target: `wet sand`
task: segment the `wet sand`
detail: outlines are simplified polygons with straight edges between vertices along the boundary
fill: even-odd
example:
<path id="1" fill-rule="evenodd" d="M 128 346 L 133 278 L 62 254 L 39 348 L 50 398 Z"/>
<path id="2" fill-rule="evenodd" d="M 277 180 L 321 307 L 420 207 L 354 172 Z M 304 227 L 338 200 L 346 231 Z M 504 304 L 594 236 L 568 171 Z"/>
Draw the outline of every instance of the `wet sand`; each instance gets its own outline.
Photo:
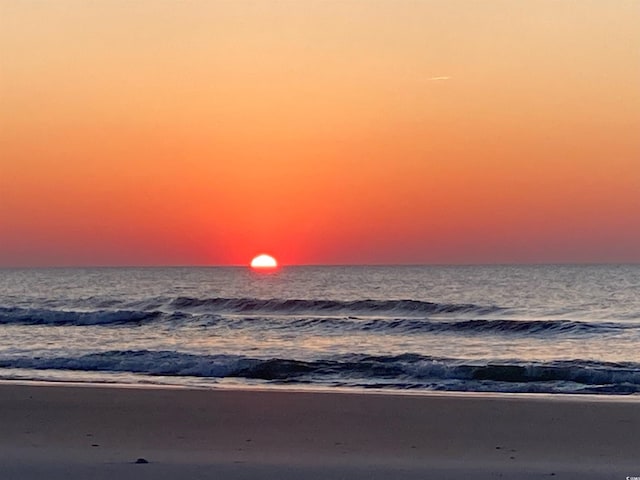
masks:
<path id="1" fill-rule="evenodd" d="M 564 396 L 479 395 L 406 395 L 240 390 L 195 390 L 160 388 L 127 388 L 108 386 L 36 385 L 0 384 L 0 479 L 13 479 L 237 479 L 489 479 L 499 478 L 610 479 L 623 480 L 628 476 L 640 476 L 640 398 Z M 134 463 L 141 458 L 149 463 Z"/>

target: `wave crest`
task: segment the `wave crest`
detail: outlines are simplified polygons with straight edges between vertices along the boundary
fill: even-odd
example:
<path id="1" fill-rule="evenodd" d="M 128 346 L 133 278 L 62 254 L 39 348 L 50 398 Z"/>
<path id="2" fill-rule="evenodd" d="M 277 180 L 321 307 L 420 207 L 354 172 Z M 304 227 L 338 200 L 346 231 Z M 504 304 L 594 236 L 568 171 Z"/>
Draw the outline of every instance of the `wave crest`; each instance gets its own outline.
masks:
<path id="1" fill-rule="evenodd" d="M 416 388 L 436 390 L 470 390 L 475 391 L 573 393 L 640 393 L 640 364 L 630 362 L 613 363 L 579 360 L 540 362 L 471 362 L 457 359 L 437 358 L 416 354 L 389 356 L 344 355 L 333 358 L 308 361 L 284 358 L 260 359 L 237 355 L 202 355 L 169 351 L 136 350 L 132 351 L 110 351 L 74 357 L 34 358 L 21 357 L 0 359 L 0 368 L 126 372 L 154 375 L 214 378 L 234 377 L 280 383 L 298 383 L 369 387 Z"/>
<path id="2" fill-rule="evenodd" d="M 113 325 L 126 324 L 138 324 L 156 319 L 160 316 L 162 312 L 154 311 L 121 310 L 111 311 L 102 310 L 96 311 L 73 311 L 23 308 L 15 307 L 0 307 L 0 324 L 48 325 L 69 326 Z"/>
<path id="3" fill-rule="evenodd" d="M 179 297 L 171 301 L 171 306 L 180 309 L 207 309 L 217 312 L 240 313 L 273 313 L 290 314 L 313 313 L 317 314 L 341 312 L 359 314 L 391 313 L 418 314 L 470 313 L 484 314 L 502 310 L 495 306 L 482 306 L 471 304 L 445 304 L 406 299 L 398 300 L 374 300 L 370 299 L 346 301 L 318 299 L 276 299 L 238 298 L 226 298 L 218 297 L 203 299 L 191 297 Z"/>

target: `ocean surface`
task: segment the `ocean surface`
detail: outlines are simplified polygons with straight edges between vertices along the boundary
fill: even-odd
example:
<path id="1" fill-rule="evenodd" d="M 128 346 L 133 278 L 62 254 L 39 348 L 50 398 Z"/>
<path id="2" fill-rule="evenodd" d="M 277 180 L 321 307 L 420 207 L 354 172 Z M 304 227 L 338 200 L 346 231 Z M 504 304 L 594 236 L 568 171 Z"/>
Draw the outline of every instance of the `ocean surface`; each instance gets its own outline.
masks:
<path id="1" fill-rule="evenodd" d="M 640 265 L 550 266 L 424 266 L 284 267 L 269 273 L 239 267 L 169 268 L 0 269 L 0 379 L 176 385 L 207 387 L 242 386 L 440 391 L 640 394 Z"/>

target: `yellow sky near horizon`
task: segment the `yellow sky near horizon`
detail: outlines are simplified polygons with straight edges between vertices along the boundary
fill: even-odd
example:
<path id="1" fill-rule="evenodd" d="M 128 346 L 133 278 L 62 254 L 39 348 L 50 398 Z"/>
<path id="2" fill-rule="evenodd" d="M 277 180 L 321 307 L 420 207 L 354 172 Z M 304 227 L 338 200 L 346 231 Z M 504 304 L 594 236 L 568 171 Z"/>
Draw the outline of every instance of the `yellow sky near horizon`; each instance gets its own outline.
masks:
<path id="1" fill-rule="evenodd" d="M 640 29 L 639 1 L 390 1 L 125 1 L 91 2 L 62 0 L 57 2 L 0 0 L 0 265 L 119 264 L 245 264 L 255 252 L 269 251 L 286 263 L 440 263 L 582 261 L 640 261 Z"/>

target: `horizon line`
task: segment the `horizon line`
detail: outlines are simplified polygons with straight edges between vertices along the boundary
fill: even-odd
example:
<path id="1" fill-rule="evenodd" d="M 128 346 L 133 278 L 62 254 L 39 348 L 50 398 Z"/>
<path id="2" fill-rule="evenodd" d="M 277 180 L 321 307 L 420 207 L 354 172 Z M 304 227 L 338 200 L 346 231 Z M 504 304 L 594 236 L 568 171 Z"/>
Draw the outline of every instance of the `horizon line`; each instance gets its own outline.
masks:
<path id="1" fill-rule="evenodd" d="M 312 263 L 306 264 L 280 264 L 275 268 L 320 267 L 470 267 L 475 266 L 479 267 L 500 266 L 607 266 L 640 265 L 640 261 L 628 261 L 600 262 L 594 261 L 592 262 L 501 262 L 487 263 L 483 262 L 475 263 L 338 263 L 316 264 Z M 141 265 L 126 264 L 118 265 L 24 265 L 0 265 L 0 270 L 59 269 L 81 269 L 136 268 L 140 269 L 147 268 L 151 269 L 156 268 L 251 268 L 248 262 L 247 264 L 173 264 Z"/>

